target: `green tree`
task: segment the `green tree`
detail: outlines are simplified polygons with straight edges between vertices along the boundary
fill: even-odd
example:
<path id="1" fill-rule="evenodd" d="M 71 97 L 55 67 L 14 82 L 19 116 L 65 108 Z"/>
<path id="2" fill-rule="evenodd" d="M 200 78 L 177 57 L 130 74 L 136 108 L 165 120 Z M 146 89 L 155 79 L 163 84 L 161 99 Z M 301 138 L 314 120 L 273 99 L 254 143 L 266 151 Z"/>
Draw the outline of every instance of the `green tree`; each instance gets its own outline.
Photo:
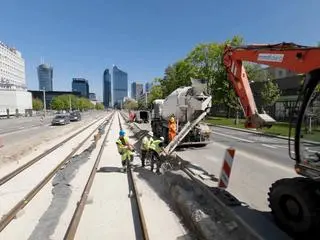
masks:
<path id="1" fill-rule="evenodd" d="M 164 96 L 163 89 L 161 85 L 153 85 L 151 89 L 149 94 L 148 95 L 148 107 L 150 107 L 154 100 L 158 99 L 162 99 Z"/>
<path id="2" fill-rule="evenodd" d="M 123 108 L 126 109 L 130 110 L 134 110 L 138 109 L 138 102 L 134 100 L 126 100 L 123 104 Z"/>
<path id="3" fill-rule="evenodd" d="M 231 82 L 227 79 L 227 75 L 225 67 L 223 63 L 223 56 L 224 48 L 226 44 L 230 44 L 232 46 L 240 46 L 243 42 L 243 38 L 239 36 L 235 36 L 230 40 L 228 40 L 222 44 L 220 43 L 199 44 L 190 52 L 187 58 L 192 64 L 196 69 L 196 77 L 199 78 L 204 79 L 208 81 L 208 89 L 213 98 L 213 103 L 216 104 L 222 103 L 231 108 L 239 108 L 238 101 L 234 92 L 232 88 Z"/>
<path id="4" fill-rule="evenodd" d="M 182 86 L 187 86 L 191 85 L 191 80 L 195 75 L 195 69 L 191 63 L 185 60 L 180 60 L 172 65 L 168 66 L 165 71 L 165 75 L 163 79 L 158 79 L 161 85 L 163 90 L 163 94 L 166 96 L 168 95 L 176 89 Z"/>
<path id="5" fill-rule="evenodd" d="M 64 110 L 65 108 L 65 106 L 63 101 L 60 96 L 56 96 L 58 97 L 54 97 L 51 102 L 51 108 L 55 110 Z"/>
<path id="6" fill-rule="evenodd" d="M 32 98 L 32 102 L 33 110 L 38 111 L 43 109 L 43 104 L 42 100 L 41 100 L 37 98 L 33 99 Z"/>
<path id="7" fill-rule="evenodd" d="M 101 103 L 96 103 L 95 108 L 97 110 L 104 110 L 104 105 Z"/>
<path id="8" fill-rule="evenodd" d="M 263 104 L 263 107 L 271 106 L 279 99 L 281 92 L 277 84 L 270 80 L 270 81 L 265 81 L 261 90 L 261 96 Z"/>

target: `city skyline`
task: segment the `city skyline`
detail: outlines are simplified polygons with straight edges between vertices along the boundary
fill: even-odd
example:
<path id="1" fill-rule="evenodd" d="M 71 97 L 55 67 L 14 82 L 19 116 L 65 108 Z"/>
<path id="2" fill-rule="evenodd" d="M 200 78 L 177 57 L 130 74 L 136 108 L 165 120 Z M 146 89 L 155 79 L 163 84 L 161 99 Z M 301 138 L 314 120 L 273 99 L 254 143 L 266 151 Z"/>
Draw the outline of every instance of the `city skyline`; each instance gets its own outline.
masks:
<path id="1" fill-rule="evenodd" d="M 35 68 L 39 63 L 39 59 L 44 58 L 54 66 L 54 90 L 70 90 L 70 79 L 76 75 L 90 80 L 90 88 L 102 98 L 101 75 L 105 67 L 117 63 L 130 74 L 130 79 L 144 82 L 151 81 L 156 77 L 162 77 L 167 66 L 183 58 L 198 44 L 204 42 L 222 42 L 236 35 L 241 35 L 247 43 L 276 43 L 285 41 L 294 42 L 303 45 L 315 45 L 319 40 L 318 32 L 311 30 L 317 28 L 317 11 L 320 2 L 313 2 L 312 6 L 300 1 L 289 5 L 284 2 L 275 1 L 261 2 L 252 2 L 248 4 L 206 1 L 185 4 L 181 12 L 181 3 L 165 0 L 160 2 L 134 3 L 124 4 L 120 1 L 99 1 L 93 5 L 91 2 L 70 0 L 66 2 L 57 1 L 43 2 L 13 1 L 6 1 L 2 2 L 4 21 L 1 22 L 1 40 L 15 47 L 21 51 L 26 61 L 26 81 L 29 89 L 38 89 L 38 80 Z M 221 24 L 219 20 L 225 18 L 225 9 L 234 12 L 248 11 L 246 17 L 235 26 L 233 19 L 228 18 Z M 59 11 L 63 9 L 76 9 L 77 13 L 88 16 L 88 18 L 76 18 L 71 16 L 70 11 Z M 291 24 L 283 32 L 283 25 L 278 23 L 284 19 Z M 274 3 L 280 9 L 286 8 L 287 12 L 273 10 Z M 256 12 L 262 14 L 257 22 Z M 258 35 L 256 29 L 263 29 Z M 296 18 L 297 15 L 309 17 Z M 166 33 L 159 37 L 160 32 Z M 59 12 L 58 18 L 55 11 Z"/>

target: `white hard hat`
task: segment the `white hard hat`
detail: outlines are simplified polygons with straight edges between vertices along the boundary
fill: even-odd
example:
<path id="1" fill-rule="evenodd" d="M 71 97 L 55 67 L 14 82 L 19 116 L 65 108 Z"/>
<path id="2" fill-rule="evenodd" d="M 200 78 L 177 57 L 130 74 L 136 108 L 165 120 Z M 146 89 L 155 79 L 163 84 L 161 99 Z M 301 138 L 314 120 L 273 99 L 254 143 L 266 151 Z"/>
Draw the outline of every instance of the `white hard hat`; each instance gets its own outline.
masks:
<path id="1" fill-rule="evenodd" d="M 163 141 L 164 141 L 164 137 L 160 137 L 160 140 Z"/>
<path id="2" fill-rule="evenodd" d="M 153 132 L 151 131 L 147 134 L 150 135 L 152 138 L 153 136 Z"/>

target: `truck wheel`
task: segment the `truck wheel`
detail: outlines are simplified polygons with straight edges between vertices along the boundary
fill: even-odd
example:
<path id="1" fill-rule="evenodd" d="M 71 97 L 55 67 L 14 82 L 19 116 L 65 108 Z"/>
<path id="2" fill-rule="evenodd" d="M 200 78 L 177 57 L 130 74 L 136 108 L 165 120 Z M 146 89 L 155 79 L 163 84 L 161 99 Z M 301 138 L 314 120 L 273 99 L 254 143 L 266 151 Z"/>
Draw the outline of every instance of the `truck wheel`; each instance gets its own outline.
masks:
<path id="1" fill-rule="evenodd" d="M 268 201 L 276 222 L 279 226 L 281 228 L 290 235 L 294 237 L 305 237 L 316 233 L 319 226 L 320 222 L 320 199 L 318 194 L 317 196 L 317 191 L 319 191 L 319 183 L 307 178 L 297 177 L 298 178 L 286 179 L 282 179 L 277 181 L 272 185 L 268 194 L 269 196 Z"/>

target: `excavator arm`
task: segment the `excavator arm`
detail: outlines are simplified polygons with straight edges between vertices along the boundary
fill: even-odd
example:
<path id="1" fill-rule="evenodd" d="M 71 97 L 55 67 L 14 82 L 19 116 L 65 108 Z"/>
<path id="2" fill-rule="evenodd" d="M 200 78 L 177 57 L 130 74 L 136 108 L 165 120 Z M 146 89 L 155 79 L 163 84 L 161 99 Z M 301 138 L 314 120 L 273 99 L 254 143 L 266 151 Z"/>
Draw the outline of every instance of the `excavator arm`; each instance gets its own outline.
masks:
<path id="1" fill-rule="evenodd" d="M 273 44 L 251 45 L 236 47 L 226 45 L 224 50 L 223 61 L 227 71 L 228 79 L 231 81 L 242 107 L 247 120 L 246 119 L 245 127 L 250 128 L 256 128 L 269 127 L 276 121 L 267 114 L 259 114 L 255 102 L 252 92 L 245 69 L 243 65 L 243 61 L 246 61 L 287 69 L 297 73 L 307 73 L 320 67 L 319 54 L 320 56 L 320 48 L 303 46 L 292 43 L 280 43 L 278 44 Z"/>

